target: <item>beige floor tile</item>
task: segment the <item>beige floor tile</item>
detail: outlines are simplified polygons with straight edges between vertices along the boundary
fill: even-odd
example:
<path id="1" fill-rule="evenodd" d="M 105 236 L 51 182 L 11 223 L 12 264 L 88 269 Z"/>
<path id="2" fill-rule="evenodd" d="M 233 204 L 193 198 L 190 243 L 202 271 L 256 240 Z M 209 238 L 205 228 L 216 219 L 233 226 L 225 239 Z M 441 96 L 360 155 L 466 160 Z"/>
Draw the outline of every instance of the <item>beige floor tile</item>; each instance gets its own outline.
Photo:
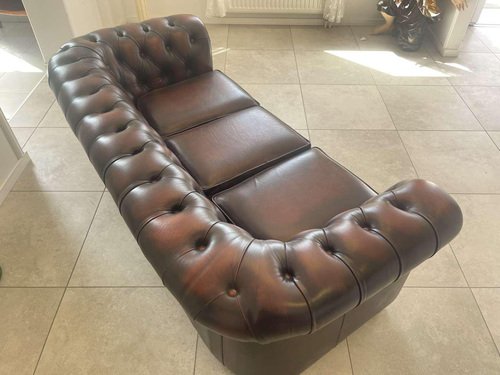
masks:
<path id="1" fill-rule="evenodd" d="M 244 25 L 229 25 L 228 48 L 233 49 L 276 49 L 280 50 L 287 49 L 293 49 L 291 34 L 289 26 L 266 26 L 254 25 L 250 26 Z"/>
<path id="2" fill-rule="evenodd" d="M 356 41 L 350 27 L 336 27 L 328 29 L 320 26 L 292 26 L 291 29 L 294 46 L 296 50 L 323 50 L 327 49 L 338 50 L 356 50 L 358 49 Z"/>
<path id="3" fill-rule="evenodd" d="M 0 288 L 0 330 L 1 334 L 0 355 L 0 373 L 5 375 L 12 374 L 21 375 L 33 373 L 58 305 L 64 289 L 48 288 L 31 289 L 27 288 Z"/>
<path id="4" fill-rule="evenodd" d="M 448 80 L 455 85 L 473 85 L 500 86 L 500 60 L 494 55 L 490 53 L 462 53 L 456 58 L 435 57 L 435 60 L 438 65 L 440 70 L 449 75 Z"/>
<path id="5" fill-rule="evenodd" d="M 3 275 L 0 281 L 0 286 L 65 286 L 68 280 L 98 204 L 100 193 L 21 193 L 11 192 L 0 207 L 0 263 L 3 269 Z"/>
<path id="6" fill-rule="evenodd" d="M 498 374 L 500 370 L 500 358 L 492 341 L 470 290 L 466 288 L 404 288 L 395 302 L 349 337 L 348 340 L 354 373 L 358 375 L 426 374 Z"/>
<path id="7" fill-rule="evenodd" d="M 303 85 L 302 90 L 309 129 L 394 129 L 394 125 L 379 93 L 375 86 L 365 86 L 357 85 L 353 86 L 345 85 L 334 86 L 324 85 Z"/>
<path id="8" fill-rule="evenodd" d="M 7 120 L 10 120 L 21 106 L 24 101 L 28 95 L 28 93 L 0 93 L 0 108 Z"/>
<path id="9" fill-rule="evenodd" d="M 32 163 L 25 170 L 14 187 L 14 191 L 102 191 L 104 186 L 88 159 L 77 139 L 69 128 L 37 128 L 25 147 L 31 157 Z"/>
<path id="10" fill-rule="evenodd" d="M 161 286 L 162 282 L 142 253 L 133 236 L 126 225 L 109 193 L 105 193 L 96 214 L 71 279 L 70 286 Z"/>
<path id="11" fill-rule="evenodd" d="M 396 131 L 348 131 L 326 130 L 310 130 L 312 144 L 321 148 L 330 156 L 362 179 L 376 190 L 382 192 L 401 180 L 410 179 L 417 177 Z"/>
<path id="12" fill-rule="evenodd" d="M 21 147 L 25 147 L 24 146 L 35 130 L 35 128 L 12 128 L 12 130 L 18 141 Z"/>
<path id="13" fill-rule="evenodd" d="M 227 55 L 226 68 L 226 73 L 233 79 L 240 84 L 249 83 L 270 83 L 268 84 L 298 83 L 298 76 L 295 59 L 293 51 L 253 50 L 229 50 Z"/>
<path id="14" fill-rule="evenodd" d="M 311 140 L 310 139 L 309 131 L 304 129 L 298 129 L 297 132 L 307 139 Z"/>
<path id="15" fill-rule="evenodd" d="M 500 193 L 500 152 L 485 132 L 465 131 L 401 131 L 400 134 L 418 173 L 420 177 L 433 181 L 449 192 L 456 193 Z"/>
<path id="16" fill-rule="evenodd" d="M 500 254 L 499 250 L 500 238 L 500 195 L 465 195 L 461 194 L 454 196 L 462 210 L 464 217 L 464 225 L 459 235 L 452 242 L 452 247 L 468 282 L 473 287 L 500 287 Z"/>
<path id="17" fill-rule="evenodd" d="M 377 85 L 432 85 L 447 86 L 451 84 L 447 78 L 452 75 L 441 70 L 439 65 L 433 60 L 431 56 L 424 48 L 417 52 L 389 51 L 367 51 L 361 57 L 366 64 L 372 68 L 372 74 Z"/>
<path id="18" fill-rule="evenodd" d="M 197 345 L 196 362 L 194 374 L 197 375 L 229 375 L 234 373 L 224 366 L 221 362 L 217 360 L 206 346 L 202 340 L 202 339 L 198 337 Z"/>
<path id="19" fill-rule="evenodd" d="M 243 84 L 243 88 L 249 92 L 255 99 L 259 101 L 261 105 L 283 121 L 296 129 L 307 129 L 307 125 L 305 115 L 303 102 L 300 85 L 277 85 L 255 84 Z"/>
<path id="20" fill-rule="evenodd" d="M 23 105 L 11 120 L 9 124 L 13 127 L 36 127 L 40 122 L 54 102 L 55 98 L 46 81 L 42 80 Z"/>
<path id="21" fill-rule="evenodd" d="M 481 28 L 475 27 L 469 27 L 467 31 L 464 39 L 462 42 L 460 49 L 461 52 L 472 52 L 489 53 L 490 51 L 486 46 L 481 40 L 479 30 Z"/>
<path id="22" fill-rule="evenodd" d="M 64 114 L 57 101 L 54 102 L 43 118 L 39 124 L 39 127 L 58 127 L 65 128 L 69 126 Z"/>
<path id="23" fill-rule="evenodd" d="M 427 86 L 380 86 L 379 90 L 392 118 L 396 127 L 401 130 L 483 130 L 473 114 L 458 94 L 453 87 Z"/>
<path id="24" fill-rule="evenodd" d="M 456 88 L 463 99 L 485 129 L 490 130 L 500 130 L 500 106 L 498 105 L 500 102 L 500 87 L 468 86 L 457 86 Z"/>
<path id="25" fill-rule="evenodd" d="M 216 70 L 220 70 L 221 72 L 225 72 L 226 61 L 227 57 L 227 50 L 223 49 L 218 51 L 213 51 L 212 57 L 213 59 L 213 68 Z"/>
<path id="26" fill-rule="evenodd" d="M 500 149 L 500 131 L 495 131 L 493 132 L 489 132 L 490 137 L 491 137 L 499 149 Z"/>
<path id="27" fill-rule="evenodd" d="M 301 84 L 370 84 L 374 83 L 370 69 L 349 59 L 351 52 L 335 51 L 296 51 L 297 66 L 299 73 Z M 358 53 L 359 51 L 353 52 Z"/>
<path id="28" fill-rule="evenodd" d="M 44 74 L 41 72 L 6 72 L 0 79 L 0 92 L 4 92 L 9 93 L 13 92 L 28 93 L 34 89 L 37 84 L 42 78 Z"/>
<path id="29" fill-rule="evenodd" d="M 474 288 L 472 290 L 480 308 L 482 312 L 483 316 L 495 342 L 498 349 L 500 352 L 500 288 L 484 288 L 478 289 Z"/>
<path id="30" fill-rule="evenodd" d="M 206 25 L 209 35 L 211 42 L 213 52 L 214 51 L 220 49 L 227 49 L 228 29 L 228 25 L 218 25 L 212 24 L 210 25 Z"/>
<path id="31" fill-rule="evenodd" d="M 491 52 L 496 53 L 500 53 L 500 27 L 476 27 L 475 32 L 480 40 L 488 47 Z"/>
<path id="32" fill-rule="evenodd" d="M 36 375 L 81 374 L 192 374 L 194 368 L 196 333 L 180 306 L 165 288 L 78 288 L 74 289 L 70 288 L 66 292 L 40 360 Z"/>
<path id="33" fill-rule="evenodd" d="M 333 374 L 338 375 L 351 375 L 352 371 L 350 361 L 347 345 L 345 340 L 344 340 L 305 371 L 304 370 L 303 375 L 329 375 Z"/>
<path id="34" fill-rule="evenodd" d="M 446 246 L 433 257 L 429 259 L 412 271 L 404 286 L 421 287 L 467 287 L 467 284 L 457 261 L 450 247 Z"/>

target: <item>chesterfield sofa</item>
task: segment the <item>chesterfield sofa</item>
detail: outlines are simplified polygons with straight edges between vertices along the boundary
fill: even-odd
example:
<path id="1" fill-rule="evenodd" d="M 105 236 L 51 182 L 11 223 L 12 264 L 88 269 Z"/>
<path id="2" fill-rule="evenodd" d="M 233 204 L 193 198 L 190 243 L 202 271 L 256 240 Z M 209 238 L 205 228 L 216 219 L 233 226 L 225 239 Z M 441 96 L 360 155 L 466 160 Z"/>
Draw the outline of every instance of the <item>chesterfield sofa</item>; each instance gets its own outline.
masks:
<path id="1" fill-rule="evenodd" d="M 395 299 L 411 270 L 433 255 L 461 230 L 462 214 L 455 201 L 433 183 L 422 180 L 400 182 L 379 194 L 266 110 L 252 97 L 223 73 L 213 70 L 210 42 L 206 29 L 198 18 L 188 15 L 178 15 L 96 31 L 66 43 L 49 62 L 49 82 L 68 121 L 116 203 L 120 212 L 144 253 L 166 286 L 179 302 L 213 355 L 236 374 L 295 374 L 301 372 Z"/>

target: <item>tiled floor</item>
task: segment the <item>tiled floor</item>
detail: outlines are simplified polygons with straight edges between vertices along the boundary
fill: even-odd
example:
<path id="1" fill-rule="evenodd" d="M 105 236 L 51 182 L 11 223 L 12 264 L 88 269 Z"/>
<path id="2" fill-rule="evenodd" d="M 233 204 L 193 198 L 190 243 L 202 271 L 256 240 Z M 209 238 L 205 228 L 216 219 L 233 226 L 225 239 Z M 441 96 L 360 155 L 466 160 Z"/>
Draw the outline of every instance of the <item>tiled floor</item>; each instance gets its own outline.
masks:
<path id="1" fill-rule="evenodd" d="M 398 300 L 310 368 L 306 374 L 500 374 L 500 127 L 500 60 L 497 28 L 478 28 L 469 30 L 463 54 L 457 59 L 442 59 L 430 48 L 410 55 L 396 51 L 391 37 L 369 37 L 365 42 L 359 39 L 367 34 L 367 28 L 339 28 L 328 31 L 314 27 L 210 26 L 216 67 L 227 72 L 267 107 L 381 192 L 399 180 L 417 177 L 432 179 L 454 194 L 466 217 L 462 234 L 411 275 Z M 0 208 L 0 262 L 5 272 L 0 284 L 0 374 L 220 374 L 229 373 L 209 353 L 184 315 L 146 261 L 69 128 L 49 91 L 44 79 L 11 121 L 17 136 L 34 161 Z M 12 80 L 7 76 L 4 81 L 29 86 L 29 80 Z"/>

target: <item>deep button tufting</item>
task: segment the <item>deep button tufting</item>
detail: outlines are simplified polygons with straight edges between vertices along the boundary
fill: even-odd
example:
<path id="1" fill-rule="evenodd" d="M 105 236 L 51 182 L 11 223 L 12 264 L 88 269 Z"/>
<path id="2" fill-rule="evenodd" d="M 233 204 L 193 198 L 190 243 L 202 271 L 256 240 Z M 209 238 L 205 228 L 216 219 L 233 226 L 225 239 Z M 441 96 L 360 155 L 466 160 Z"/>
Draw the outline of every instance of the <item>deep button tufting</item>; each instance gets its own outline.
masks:
<path id="1" fill-rule="evenodd" d="M 156 174 L 158 175 L 154 175 L 149 178 L 149 182 L 152 183 L 157 182 L 161 180 L 162 176 L 161 174 Z"/>
<path id="2" fill-rule="evenodd" d="M 115 133 L 119 133 L 125 131 L 128 127 L 128 125 L 124 125 L 116 129 Z"/>
<path id="3" fill-rule="evenodd" d="M 171 207 L 169 211 L 172 213 L 177 213 L 182 211 L 183 210 L 183 206 L 179 203 Z"/>
<path id="4" fill-rule="evenodd" d="M 136 155 L 140 153 L 144 150 L 144 146 L 141 146 L 141 147 L 134 150 L 129 154 L 133 155 Z"/>
<path id="5" fill-rule="evenodd" d="M 190 37 L 190 39 L 189 37 L 190 43 L 194 43 L 195 42 L 195 38 L 194 37 Z"/>
<path id="6" fill-rule="evenodd" d="M 198 241 L 197 241 L 195 245 L 195 250 L 201 252 L 205 251 L 208 246 L 206 239 L 202 239 Z"/>
<path id="7" fill-rule="evenodd" d="M 145 32 L 147 32 L 151 31 L 151 28 L 147 25 L 143 25 L 145 24 L 141 25 L 142 26 L 142 30 Z"/>
<path id="8" fill-rule="evenodd" d="M 294 280 L 294 274 L 290 271 L 285 271 L 282 276 L 284 280 L 290 282 Z"/>
<path id="9" fill-rule="evenodd" d="M 121 30 L 117 31 L 117 36 L 119 37 L 123 37 L 125 36 L 125 32 Z"/>
<path id="10" fill-rule="evenodd" d="M 176 24 L 172 21 L 170 20 L 169 19 L 168 24 L 170 27 L 174 27 L 175 25 Z"/>
<path id="11" fill-rule="evenodd" d="M 234 298 L 238 295 L 238 291 L 236 289 L 232 288 L 228 290 L 227 293 L 228 296 Z"/>

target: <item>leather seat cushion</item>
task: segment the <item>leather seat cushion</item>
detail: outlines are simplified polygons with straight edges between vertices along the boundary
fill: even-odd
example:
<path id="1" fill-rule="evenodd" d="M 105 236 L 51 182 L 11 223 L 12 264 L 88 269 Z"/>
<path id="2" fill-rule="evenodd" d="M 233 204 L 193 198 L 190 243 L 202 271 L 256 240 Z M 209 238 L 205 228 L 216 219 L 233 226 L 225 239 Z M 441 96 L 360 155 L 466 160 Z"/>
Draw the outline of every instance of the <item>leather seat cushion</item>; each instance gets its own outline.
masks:
<path id="1" fill-rule="evenodd" d="M 219 71 L 212 71 L 160 89 L 154 90 L 140 97 L 137 102 L 138 107 L 153 128 L 164 138 L 226 115 L 259 104 L 251 96 L 224 74 Z"/>
<path id="2" fill-rule="evenodd" d="M 321 149 L 313 148 L 260 173 L 229 189 L 214 195 L 212 199 L 233 223 L 243 228 L 258 239 L 273 239 L 286 241 L 305 230 L 325 227 L 332 218 L 342 212 L 358 206 L 376 194 L 370 187 L 330 158 Z"/>
<path id="3" fill-rule="evenodd" d="M 167 146 L 175 153 L 184 166 L 197 181 L 208 196 L 226 188 L 294 154 L 310 148 L 310 142 L 266 110 L 259 106 L 255 106 L 232 114 L 170 137 L 166 141 Z"/>

